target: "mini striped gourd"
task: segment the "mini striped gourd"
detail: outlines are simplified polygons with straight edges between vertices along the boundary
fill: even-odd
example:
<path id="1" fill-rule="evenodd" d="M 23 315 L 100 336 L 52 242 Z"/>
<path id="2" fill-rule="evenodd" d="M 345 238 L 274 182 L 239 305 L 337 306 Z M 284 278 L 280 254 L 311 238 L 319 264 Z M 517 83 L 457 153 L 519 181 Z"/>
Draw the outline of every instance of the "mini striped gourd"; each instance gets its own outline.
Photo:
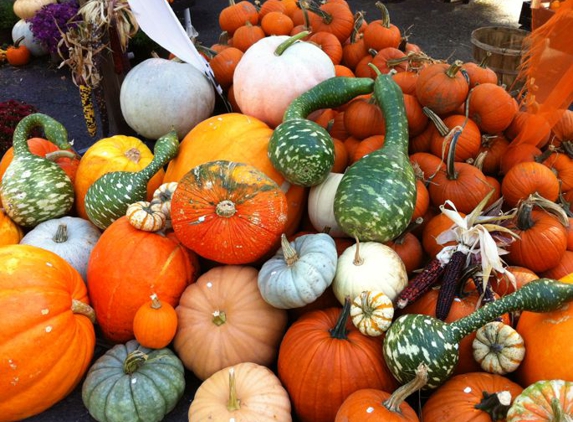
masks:
<path id="1" fill-rule="evenodd" d="M 34 227 L 41 222 L 63 216 L 71 209 L 74 201 L 74 191 L 72 182 L 66 174 L 56 163 L 31 153 L 27 142 L 30 132 L 37 127 L 43 129 L 46 139 L 58 146 L 61 150 L 71 149 L 68 139 L 67 132 L 64 126 L 49 116 L 41 113 L 34 113 L 23 118 L 16 127 L 13 138 L 14 157 L 2 178 L 0 185 L 0 196 L 6 212 L 15 223 L 26 228 Z"/>
<path id="2" fill-rule="evenodd" d="M 154 150 L 154 158 L 146 167 L 137 172 L 117 171 L 104 174 L 89 187 L 85 197 L 85 207 L 88 218 L 103 231 L 117 219 L 125 215 L 128 207 L 132 203 L 145 200 L 147 192 L 147 184 L 152 177 L 178 153 L 179 142 L 175 131 L 171 131 L 157 140 Z"/>
<path id="3" fill-rule="evenodd" d="M 383 346 L 383 355 L 388 367 L 397 380 L 403 384 L 413 379 L 416 368 L 422 363 L 426 363 L 428 370 L 428 382 L 425 388 L 429 389 L 436 388 L 452 374 L 459 359 L 459 343 L 464 337 L 506 313 L 521 310 L 536 312 L 548 312 L 559 308 L 569 301 L 573 300 L 573 285 L 544 278 L 532 281 L 513 293 L 486 305 L 465 317 L 450 323 L 446 323 L 431 316 L 419 314 L 405 314 L 394 321 L 386 333 Z"/>

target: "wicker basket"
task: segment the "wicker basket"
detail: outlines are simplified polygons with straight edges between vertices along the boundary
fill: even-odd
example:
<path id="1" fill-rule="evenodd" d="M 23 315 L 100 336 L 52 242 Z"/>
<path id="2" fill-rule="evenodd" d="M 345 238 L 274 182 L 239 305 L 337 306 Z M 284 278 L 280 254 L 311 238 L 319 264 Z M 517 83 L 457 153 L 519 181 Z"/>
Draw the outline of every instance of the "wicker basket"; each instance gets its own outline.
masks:
<path id="1" fill-rule="evenodd" d="M 529 32 L 524 30 L 508 27 L 483 27 L 473 31 L 471 35 L 471 42 L 473 45 L 473 56 L 475 61 L 479 63 L 487 56 L 488 52 L 492 53 L 487 62 L 488 67 L 495 71 L 498 76 L 498 82 L 506 87 L 515 89 L 514 82 L 518 74 L 524 49 L 525 47 L 523 42 Z"/>

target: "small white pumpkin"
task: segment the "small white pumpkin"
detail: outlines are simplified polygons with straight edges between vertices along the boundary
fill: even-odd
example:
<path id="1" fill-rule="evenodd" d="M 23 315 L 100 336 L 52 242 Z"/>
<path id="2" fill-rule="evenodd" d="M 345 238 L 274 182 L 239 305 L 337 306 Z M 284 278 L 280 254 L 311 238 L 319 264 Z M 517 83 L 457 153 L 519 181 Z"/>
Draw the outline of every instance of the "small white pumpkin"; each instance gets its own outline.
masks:
<path id="1" fill-rule="evenodd" d="M 382 291 L 393 301 L 407 284 L 408 278 L 405 266 L 399 255 L 390 247 L 378 242 L 359 242 L 347 248 L 339 257 L 335 277 L 332 284 L 333 292 L 342 305 L 347 297 L 353 298 L 357 296 L 363 291 Z"/>
<path id="2" fill-rule="evenodd" d="M 334 213 L 334 198 L 339 184 L 343 176 L 343 173 L 335 173 L 331 172 L 323 182 L 310 188 L 308 198 L 308 216 L 313 227 L 319 232 L 327 233 L 333 237 L 349 237 L 338 225 Z"/>
<path id="3" fill-rule="evenodd" d="M 263 38 L 252 45 L 244 54 L 235 69 L 233 76 L 233 91 L 235 95 L 235 99 L 242 113 L 251 116 L 258 118 L 272 127 L 279 125 L 288 106 L 294 99 L 319 83 L 334 76 L 335 72 L 333 62 L 325 52 L 315 44 L 296 40 L 282 51 L 281 45 L 288 40 L 293 41 L 290 36 L 270 36 Z M 304 33 L 302 32 L 294 36 L 300 38 Z"/>
<path id="4" fill-rule="evenodd" d="M 32 31 L 31 32 L 30 22 L 23 19 L 21 19 L 13 26 L 11 35 L 14 42 L 24 35 L 23 41 L 20 44 L 28 48 L 31 54 L 36 57 L 47 55 L 49 52 L 47 48 L 37 41 Z"/>
<path id="5" fill-rule="evenodd" d="M 20 243 L 39 247 L 54 252 L 72 265 L 80 274 L 85 282 L 87 279 L 86 275 L 89 258 L 93 248 L 101 236 L 101 231 L 92 223 L 88 220 L 79 217 L 65 216 L 64 217 L 47 220 L 37 225 L 23 237 Z"/>
<path id="6" fill-rule="evenodd" d="M 481 366 L 484 371 L 495 374 L 502 375 L 515 371 L 523 360 L 525 355 L 525 347 L 523 338 L 515 329 L 508 325 L 498 321 L 493 321 L 485 325 L 476 331 L 476 336 L 472 344 L 474 358 Z"/>
<path id="7" fill-rule="evenodd" d="M 296 238 L 293 242 L 289 242 L 284 233 L 281 238 L 281 247 L 276 254 L 262 265 L 258 277 L 258 287 L 264 300 L 275 308 L 282 309 L 292 309 L 301 307 L 313 302 L 331 285 L 336 271 L 337 252 L 334 240 L 330 235 L 322 233 L 304 235 Z"/>
<path id="8" fill-rule="evenodd" d="M 209 117 L 213 113 L 215 104 L 215 94 L 214 87 L 203 73 L 190 64 L 159 58 L 150 58 L 137 65 L 128 72 L 120 88 L 120 106 L 124 119 L 130 127 L 144 137 L 154 140 L 169 132 L 174 128 L 179 139 L 183 138 L 195 125 Z"/>
<path id="9" fill-rule="evenodd" d="M 373 337 L 382 335 L 391 325 L 394 314 L 394 307 L 392 302 L 384 292 L 380 291 L 364 291 L 351 301 L 350 316 L 353 324 L 362 334 Z"/>

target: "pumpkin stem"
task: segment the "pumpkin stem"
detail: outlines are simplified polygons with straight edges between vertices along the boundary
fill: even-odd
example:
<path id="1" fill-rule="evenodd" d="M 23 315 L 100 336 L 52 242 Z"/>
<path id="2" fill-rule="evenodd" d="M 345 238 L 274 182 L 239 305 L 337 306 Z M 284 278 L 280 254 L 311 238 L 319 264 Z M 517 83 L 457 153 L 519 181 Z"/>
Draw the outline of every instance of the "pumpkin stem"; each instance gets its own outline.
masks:
<path id="1" fill-rule="evenodd" d="M 307 3 L 307 9 L 319 16 L 325 24 L 330 25 L 333 19 L 333 15 L 324 11 L 324 10 L 311 3 Z M 300 1 L 299 3 L 299 8 L 300 6 Z"/>
<path id="2" fill-rule="evenodd" d="M 227 218 L 231 217 L 236 213 L 236 209 L 235 205 L 232 201 L 228 200 L 224 200 L 220 202 L 219 202 L 216 207 L 216 214 L 221 217 L 225 217 Z"/>
<path id="3" fill-rule="evenodd" d="M 422 110 L 425 115 L 430 119 L 437 129 L 439 133 L 442 137 L 445 137 L 450 131 L 450 130 L 443 121 L 436 113 L 426 106 L 424 106 Z"/>
<path id="4" fill-rule="evenodd" d="M 360 256 L 359 249 L 360 243 L 358 237 L 355 237 L 356 243 L 356 247 L 355 254 L 353 262 L 354 265 L 359 266 L 363 264 L 364 263 L 364 259 Z"/>
<path id="5" fill-rule="evenodd" d="M 335 327 L 330 330 L 330 334 L 332 338 L 340 339 L 342 340 L 347 339 L 347 334 L 348 330 L 346 329 L 348 318 L 350 314 L 351 304 L 351 300 L 349 296 L 346 296 L 344 304 L 340 314 L 337 320 Z"/>
<path id="6" fill-rule="evenodd" d="M 135 163 L 137 163 L 139 162 L 141 158 L 141 154 L 139 150 L 136 148 L 132 148 L 127 151 L 124 154 L 126 158 Z"/>
<path id="7" fill-rule="evenodd" d="M 67 225 L 62 223 L 63 224 L 59 224 L 55 234 L 53 238 L 51 239 L 56 243 L 65 243 L 68 239 Z"/>
<path id="8" fill-rule="evenodd" d="M 92 323 L 96 323 L 95 311 L 91 306 L 86 303 L 76 299 L 72 299 L 72 304 L 71 309 L 73 314 L 80 314 L 86 316 Z"/>
<path id="9" fill-rule="evenodd" d="M 364 22 L 364 12 L 362 11 L 358 11 L 354 16 L 354 23 L 352 32 L 350 38 L 350 43 L 354 43 L 357 42 L 357 36 L 358 36 L 360 32 L 360 28 L 361 28 Z"/>
<path id="10" fill-rule="evenodd" d="M 572 422 L 573 418 L 564 412 L 564 410 L 559 399 L 555 397 L 554 396 L 551 400 L 551 409 L 554 416 L 553 417 L 550 421 L 557 422 Z"/>
<path id="11" fill-rule="evenodd" d="M 298 261 L 298 255 L 296 250 L 290 243 L 287 238 L 284 232 L 281 236 L 281 247 L 283 251 L 283 255 L 286 263 L 290 268 L 294 263 Z"/>
<path id="12" fill-rule="evenodd" d="M 390 17 L 389 12 L 385 5 L 382 2 L 378 1 L 374 5 L 380 10 L 381 14 L 381 20 L 380 18 L 383 27 L 388 28 L 390 27 Z"/>
<path id="13" fill-rule="evenodd" d="M 509 391 L 503 391 L 490 394 L 484 390 L 483 394 L 483 398 L 480 403 L 477 404 L 473 407 L 490 415 L 492 421 L 505 420 L 508 411 L 511 404 L 512 397 Z"/>
<path id="14" fill-rule="evenodd" d="M 58 150 L 56 151 L 50 152 L 45 155 L 44 158 L 50 161 L 54 162 L 61 158 L 66 158 L 73 159 L 77 157 L 77 156 L 74 152 L 67 150 Z"/>
<path id="15" fill-rule="evenodd" d="M 421 362 L 415 372 L 415 378 L 395 390 L 389 398 L 382 403 L 390 411 L 396 413 L 401 413 L 400 406 L 410 395 L 424 387 L 427 383 L 428 379 L 428 373 L 427 366 Z"/>
<path id="16" fill-rule="evenodd" d="M 236 385 L 235 372 L 232 366 L 229 370 L 229 399 L 227 405 L 227 409 L 230 411 L 235 411 L 240 409 L 240 399 L 237 398 L 236 389 Z"/>
<path id="17" fill-rule="evenodd" d="M 141 367 L 147 360 L 149 356 L 142 351 L 137 349 L 129 353 L 124 362 L 123 369 L 125 374 L 131 375 Z"/>
<path id="18" fill-rule="evenodd" d="M 448 134 L 444 140 L 444 146 L 447 145 L 447 140 L 451 137 L 452 139 L 449 146 L 448 154 L 446 160 L 446 172 L 448 180 L 457 180 L 459 174 L 455 168 L 455 148 L 460 135 L 461 135 L 462 131 L 461 127 L 456 127 Z"/>
<path id="19" fill-rule="evenodd" d="M 151 301 L 151 308 L 154 309 L 160 309 L 162 306 L 161 302 L 160 302 L 158 297 L 157 294 L 154 293 L 150 295 Z"/>
<path id="20" fill-rule="evenodd" d="M 488 51 L 485 56 L 478 65 L 481 68 L 487 69 L 487 64 L 489 61 L 492 54 L 492 53 Z"/>
<path id="21" fill-rule="evenodd" d="M 301 32 L 290 37 L 286 40 L 281 43 L 275 50 L 274 54 L 277 56 L 281 56 L 284 52 L 287 49 L 297 41 L 304 38 L 310 34 L 310 31 L 301 31 Z"/>
<path id="22" fill-rule="evenodd" d="M 224 324 L 226 321 L 226 314 L 224 311 L 218 310 L 216 311 L 214 311 L 212 315 L 213 315 L 212 321 L 216 326 L 220 326 Z"/>
<path id="23" fill-rule="evenodd" d="M 455 60 L 445 72 L 448 77 L 453 78 L 455 77 L 458 71 L 460 71 L 463 65 L 463 62 L 459 60 Z"/>

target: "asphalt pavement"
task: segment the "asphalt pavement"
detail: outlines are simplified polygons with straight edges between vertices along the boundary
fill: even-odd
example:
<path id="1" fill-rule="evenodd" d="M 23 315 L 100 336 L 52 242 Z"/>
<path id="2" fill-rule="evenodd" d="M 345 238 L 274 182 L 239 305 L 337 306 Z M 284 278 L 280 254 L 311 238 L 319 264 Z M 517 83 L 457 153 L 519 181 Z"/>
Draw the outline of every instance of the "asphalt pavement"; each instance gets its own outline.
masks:
<path id="1" fill-rule="evenodd" d="M 437 59 L 449 59 L 472 60 L 471 32 L 475 29 L 486 26 L 501 26 L 518 27 L 522 1 L 514 0 L 472 0 L 468 3 L 436 0 L 389 0 L 384 2 L 388 9 L 393 23 L 411 34 L 410 41 L 419 45 L 426 54 Z M 49 114 L 65 126 L 78 151 L 84 150 L 96 140 L 88 135 L 84 124 L 78 91 L 71 81 L 69 71 L 65 68 L 60 69 L 47 57 L 34 59 L 29 65 L 20 68 L 12 67 L 6 64 L 0 66 L 0 102 L 12 99 L 24 101 L 37 107 L 39 111 Z M 218 13 L 228 4 L 228 0 L 195 0 L 190 8 L 192 24 L 199 33 L 198 39 L 204 46 L 210 46 L 217 41 L 220 31 L 218 24 Z M 25 420 L 29 422 L 59 422 L 66 421 L 88 422 L 93 420 L 81 402 L 81 385 L 62 401 L 43 413 Z M 186 421 L 189 406 L 199 382 L 192 374 L 188 372 L 186 392 L 178 405 L 164 420 L 169 421 Z M 350 0 L 349 3 L 354 11 L 364 10 L 367 21 L 377 19 L 378 15 L 374 0 Z M 188 1 L 176 0 L 175 7 L 180 17 Z M 105 346 L 98 346 L 96 357 L 105 351 Z"/>

